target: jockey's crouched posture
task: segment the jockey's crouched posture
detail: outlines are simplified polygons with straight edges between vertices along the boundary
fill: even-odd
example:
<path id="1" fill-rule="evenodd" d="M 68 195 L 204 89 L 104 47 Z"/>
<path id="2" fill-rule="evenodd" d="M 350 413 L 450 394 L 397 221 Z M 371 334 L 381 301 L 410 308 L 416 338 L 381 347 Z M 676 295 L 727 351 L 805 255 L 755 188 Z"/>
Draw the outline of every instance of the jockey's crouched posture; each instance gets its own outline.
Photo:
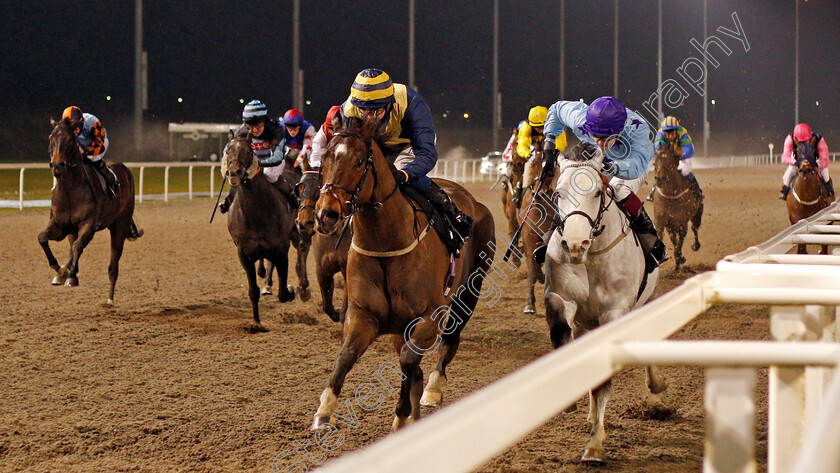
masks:
<path id="1" fill-rule="evenodd" d="M 649 164 L 654 154 L 648 126 L 640 116 L 627 108 L 618 99 L 611 97 L 600 97 L 589 105 L 576 101 L 559 101 L 550 107 L 545 125 L 544 158 L 549 171 L 556 165 L 558 152 L 555 145 L 555 139 L 568 126 L 581 141 L 596 144 L 604 153 L 604 163 L 601 172 L 610 177 L 609 183 L 619 207 L 629 216 L 630 224 L 640 242 L 645 255 L 647 269 L 649 273 L 668 258 L 664 244 L 658 237 L 655 227 L 644 209 L 642 202 L 635 193 L 643 185 Z M 544 248 L 538 248 L 535 252 L 544 252 Z"/>
<path id="2" fill-rule="evenodd" d="M 821 179 L 821 191 L 824 195 L 833 197 L 835 193 L 828 169 L 830 161 L 829 149 L 825 140 L 820 134 L 813 133 L 810 127 L 803 122 L 795 126 L 793 134 L 786 137 L 782 155 L 782 162 L 788 165 L 783 176 L 783 186 L 778 199 L 785 200 L 790 190 L 793 179 L 797 172 L 797 166 L 801 159 L 815 159 Z M 805 156 L 800 153 L 800 147 L 807 144 L 811 146 L 802 147 L 802 152 L 811 153 L 816 152 L 816 156 Z"/>
<path id="3" fill-rule="evenodd" d="M 285 165 L 284 153 L 285 135 L 284 128 L 277 122 L 268 118 L 267 106 L 258 100 L 253 100 L 245 106 L 242 115 L 243 124 L 235 131 L 234 136 L 247 135 L 250 130 L 251 148 L 258 159 L 260 168 L 266 178 L 286 196 L 294 209 L 298 206 L 290 185 L 282 176 Z M 232 188 L 226 198 L 219 204 L 219 208 L 222 213 L 226 213 L 229 209 L 235 195 L 235 188 Z M 222 169 L 223 175 L 226 170 Z"/>
<path id="4" fill-rule="evenodd" d="M 119 191 L 119 184 L 116 176 L 103 159 L 109 144 L 106 131 L 97 117 L 88 113 L 83 113 L 78 106 L 69 106 L 62 112 L 62 118 L 66 118 L 76 134 L 82 156 L 101 174 L 105 181 L 107 189 L 108 198 L 112 199 Z"/>
<path id="5" fill-rule="evenodd" d="M 399 185 L 407 185 L 421 192 L 443 212 L 463 241 L 470 237 L 472 219 L 458 209 L 448 196 L 436 183 L 425 175 L 434 168 L 438 158 L 435 145 L 435 135 L 431 112 L 425 101 L 417 92 L 403 84 L 395 84 L 386 73 L 378 69 L 365 69 L 356 76 L 349 98 L 341 105 L 340 114 L 344 117 L 356 117 L 365 120 L 376 120 L 379 124 L 380 135 L 384 139 L 383 153 L 388 161 L 393 163 L 396 168 L 394 176 Z"/>
<path id="6" fill-rule="evenodd" d="M 666 116 L 662 123 L 654 141 L 655 150 L 665 147 L 672 147 L 679 161 L 678 168 L 686 180 L 690 189 L 698 201 L 702 201 L 704 196 L 697 180 L 692 171 L 692 162 L 695 152 L 692 140 L 688 132 L 679 122 L 674 116 Z M 657 186 L 653 186 L 646 200 L 653 201 L 653 197 Z"/>

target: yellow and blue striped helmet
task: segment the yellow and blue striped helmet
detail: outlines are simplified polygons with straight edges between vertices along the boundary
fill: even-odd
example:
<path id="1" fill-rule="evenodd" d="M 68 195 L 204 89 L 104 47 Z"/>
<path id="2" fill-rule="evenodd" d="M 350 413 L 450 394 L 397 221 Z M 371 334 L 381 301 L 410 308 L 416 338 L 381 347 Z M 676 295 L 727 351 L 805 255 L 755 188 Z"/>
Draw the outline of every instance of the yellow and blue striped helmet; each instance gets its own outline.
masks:
<path id="1" fill-rule="evenodd" d="M 381 70 L 372 68 L 363 70 L 357 75 L 351 89 L 351 104 L 360 108 L 381 108 L 395 101 L 393 83 L 388 74 Z"/>
<path id="2" fill-rule="evenodd" d="M 678 129 L 680 125 L 678 121 L 675 117 L 671 116 L 666 116 L 661 125 L 661 129 L 664 131 L 674 130 Z"/>

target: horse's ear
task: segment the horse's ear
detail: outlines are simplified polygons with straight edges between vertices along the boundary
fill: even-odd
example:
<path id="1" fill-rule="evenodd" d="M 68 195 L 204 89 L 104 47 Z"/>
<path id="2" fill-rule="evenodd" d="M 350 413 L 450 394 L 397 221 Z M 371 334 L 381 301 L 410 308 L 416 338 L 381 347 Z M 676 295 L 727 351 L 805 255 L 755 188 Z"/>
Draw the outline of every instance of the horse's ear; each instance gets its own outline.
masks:
<path id="1" fill-rule="evenodd" d="M 234 139 L 235 133 L 233 129 L 229 129 L 229 139 L 232 140 Z"/>
<path id="2" fill-rule="evenodd" d="M 56 121 L 51 117 L 50 119 L 50 123 L 53 128 L 56 126 L 57 126 L 58 122 Z"/>
<path id="3" fill-rule="evenodd" d="M 338 129 L 340 129 L 342 125 L 341 115 L 340 113 L 336 113 L 333 118 L 331 124 L 334 131 L 338 131 Z"/>
<path id="4" fill-rule="evenodd" d="M 361 136 L 364 140 L 369 141 L 373 140 L 379 127 L 380 123 L 376 120 L 371 119 L 364 122 L 361 131 Z"/>

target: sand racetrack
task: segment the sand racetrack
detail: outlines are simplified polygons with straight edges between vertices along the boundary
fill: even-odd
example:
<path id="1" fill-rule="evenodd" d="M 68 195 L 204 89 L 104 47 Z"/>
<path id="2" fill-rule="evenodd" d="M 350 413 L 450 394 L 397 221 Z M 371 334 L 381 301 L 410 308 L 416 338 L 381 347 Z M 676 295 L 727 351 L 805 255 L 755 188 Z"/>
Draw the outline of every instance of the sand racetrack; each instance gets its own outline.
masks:
<path id="1" fill-rule="evenodd" d="M 287 449 L 291 454 L 273 465 L 280 472 L 298 462 L 311 469 L 322 454 L 308 429 L 339 345 L 339 329 L 319 310 L 320 295 L 310 267 L 314 300 L 280 305 L 274 297 L 261 300 L 261 314 L 268 333 L 248 333 L 243 329 L 251 319 L 244 277 L 223 217 L 210 226 L 211 200 L 140 204 L 135 215 L 146 236 L 125 246 L 114 308 L 106 307 L 108 235 L 100 232 L 82 256 L 79 288 L 51 287 L 52 273 L 35 238 L 48 219 L 48 209 L 0 211 L 0 224 L 5 238 L 0 253 L 4 276 L 0 282 L 0 462 L 1 471 L 271 471 L 274 458 Z M 702 369 L 663 368 L 671 384 L 663 398 L 675 412 L 661 420 L 646 419 L 642 407 L 644 371 L 634 367 L 617 375 L 606 419 L 609 462 L 601 471 L 699 471 L 702 462 L 704 425 L 703 404 L 704 375 Z M 503 298 L 492 310 L 481 304 L 465 329 L 459 353 L 450 368 L 445 400 L 451 403 L 551 351 L 540 294 L 537 317 L 522 314 L 526 286 L 524 266 L 502 284 Z M 700 252 L 685 251 L 693 271 L 709 270 L 718 259 L 771 237 L 788 225 L 784 204 L 775 198 L 782 170 L 780 166 L 696 171 L 707 196 Z M 587 440 L 587 400 L 580 400 L 578 412 L 558 416 L 478 470 L 484 472 L 590 471 L 577 461 Z M 675 335 L 680 339 L 768 339 L 768 308 L 723 306 L 708 311 Z M 375 441 L 389 433 L 396 396 L 391 394 L 377 410 L 359 412 L 359 428 L 343 428 L 344 443 L 324 460 Z M 373 372 L 382 361 L 397 361 L 388 337 L 379 339 L 349 374 L 342 400 L 361 383 L 373 381 Z M 761 370 L 758 378 L 757 449 L 760 470 L 766 467 L 766 374 Z M 495 213 L 497 230 L 504 229 L 498 189 L 488 193 L 488 183 L 467 186 Z M 691 271 L 673 274 L 673 262 L 668 262 L 659 286 L 666 291 L 692 275 Z M 309 459 L 295 452 L 295 442 L 311 442 Z M 66 260 L 67 241 L 52 245 L 62 264 Z M 429 359 L 422 364 L 427 377 L 432 364 Z"/>

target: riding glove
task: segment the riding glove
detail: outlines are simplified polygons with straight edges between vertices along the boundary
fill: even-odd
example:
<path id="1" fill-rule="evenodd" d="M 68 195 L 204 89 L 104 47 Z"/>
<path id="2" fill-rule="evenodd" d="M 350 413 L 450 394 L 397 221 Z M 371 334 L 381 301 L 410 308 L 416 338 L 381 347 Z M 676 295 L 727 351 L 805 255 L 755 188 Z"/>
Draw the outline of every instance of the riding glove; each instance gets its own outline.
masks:
<path id="1" fill-rule="evenodd" d="M 554 142 L 546 140 L 543 145 L 543 151 L 545 162 L 545 167 L 548 172 L 552 171 L 556 165 L 558 152 L 557 151 Z"/>
<path id="2" fill-rule="evenodd" d="M 611 177 L 615 176 L 618 172 L 618 168 L 615 164 L 611 162 L 606 162 L 608 163 L 603 163 L 603 165 L 601 171 L 604 174 Z"/>
<path id="3" fill-rule="evenodd" d="M 406 172 L 402 170 L 393 170 L 392 172 L 393 176 L 396 181 L 397 185 L 399 185 L 403 184 L 408 181 L 408 176 Z"/>

